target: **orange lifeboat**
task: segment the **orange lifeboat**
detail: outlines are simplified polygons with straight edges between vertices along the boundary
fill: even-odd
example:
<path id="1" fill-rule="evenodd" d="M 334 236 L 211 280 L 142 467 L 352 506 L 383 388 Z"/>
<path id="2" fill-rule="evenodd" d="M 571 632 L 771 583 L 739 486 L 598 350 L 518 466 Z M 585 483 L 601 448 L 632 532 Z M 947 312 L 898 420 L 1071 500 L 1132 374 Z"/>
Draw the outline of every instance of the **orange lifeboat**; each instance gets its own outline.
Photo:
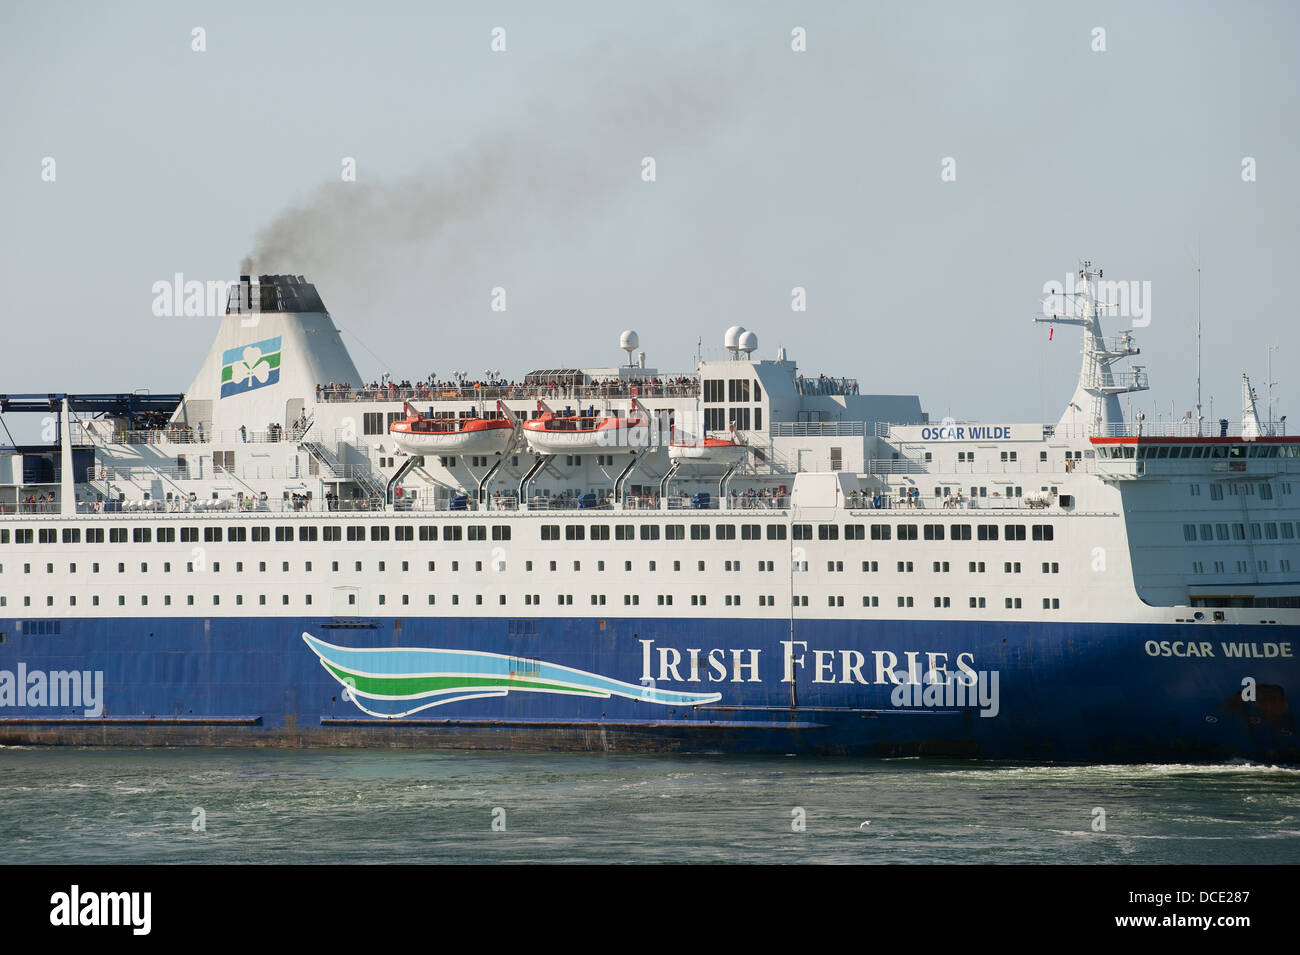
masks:
<path id="1" fill-rule="evenodd" d="M 634 442 L 629 439 L 629 431 L 646 426 L 647 420 L 635 411 L 627 417 L 603 415 L 573 415 L 563 416 L 547 411 L 538 417 L 524 422 L 523 432 L 530 449 L 537 454 L 576 453 L 634 446 Z"/>
<path id="2" fill-rule="evenodd" d="M 718 463 L 731 464 L 743 459 L 748 450 L 747 446 L 731 439 L 705 438 L 697 443 L 672 443 L 668 448 L 670 460 L 678 461 L 684 464 L 693 463 L 709 464 Z"/>
<path id="3" fill-rule="evenodd" d="M 503 453 L 513 435 L 513 426 L 509 420 L 476 417 L 462 418 L 434 418 L 416 414 L 390 424 L 389 431 L 397 447 L 413 455 L 436 454 L 485 454 Z"/>

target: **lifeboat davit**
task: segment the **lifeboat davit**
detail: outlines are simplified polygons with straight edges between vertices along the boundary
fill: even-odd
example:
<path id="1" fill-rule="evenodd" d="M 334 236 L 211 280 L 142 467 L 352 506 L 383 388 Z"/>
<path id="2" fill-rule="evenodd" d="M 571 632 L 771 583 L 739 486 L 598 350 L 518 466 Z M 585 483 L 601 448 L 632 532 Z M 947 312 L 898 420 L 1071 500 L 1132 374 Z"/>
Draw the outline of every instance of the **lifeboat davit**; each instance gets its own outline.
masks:
<path id="1" fill-rule="evenodd" d="M 509 443 L 513 432 L 513 425 L 506 419 L 464 418 L 431 418 L 419 414 L 391 423 L 389 430 L 395 444 L 401 449 L 412 455 L 439 454 L 490 454 L 503 452 Z"/>
<path id="2" fill-rule="evenodd" d="M 670 460 L 686 464 L 693 463 L 712 464 L 716 463 L 731 464 L 743 459 L 748 450 L 747 446 L 736 441 L 727 439 L 707 438 L 695 443 L 671 443 L 668 448 Z"/>
<path id="3" fill-rule="evenodd" d="M 523 433 L 530 449 L 537 454 L 575 453 L 633 446 L 644 446 L 644 439 L 638 445 L 628 439 L 629 430 L 647 425 L 646 419 L 636 414 L 625 418 L 613 416 L 559 416 L 549 411 L 536 418 L 523 422 Z"/>

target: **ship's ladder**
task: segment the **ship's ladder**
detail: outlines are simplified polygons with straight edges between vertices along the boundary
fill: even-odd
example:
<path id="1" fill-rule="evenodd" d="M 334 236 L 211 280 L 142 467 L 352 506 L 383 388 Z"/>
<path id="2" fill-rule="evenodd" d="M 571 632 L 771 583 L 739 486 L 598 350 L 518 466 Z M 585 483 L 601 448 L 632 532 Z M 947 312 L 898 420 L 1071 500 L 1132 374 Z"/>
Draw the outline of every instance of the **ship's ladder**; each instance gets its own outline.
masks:
<path id="1" fill-rule="evenodd" d="M 380 476 L 374 473 L 364 455 L 360 456 L 363 464 L 343 465 L 336 454 L 319 442 L 313 441 L 303 441 L 300 446 L 319 461 L 329 472 L 333 479 L 353 482 L 359 485 L 370 499 L 379 501 L 388 500 L 389 485 Z"/>

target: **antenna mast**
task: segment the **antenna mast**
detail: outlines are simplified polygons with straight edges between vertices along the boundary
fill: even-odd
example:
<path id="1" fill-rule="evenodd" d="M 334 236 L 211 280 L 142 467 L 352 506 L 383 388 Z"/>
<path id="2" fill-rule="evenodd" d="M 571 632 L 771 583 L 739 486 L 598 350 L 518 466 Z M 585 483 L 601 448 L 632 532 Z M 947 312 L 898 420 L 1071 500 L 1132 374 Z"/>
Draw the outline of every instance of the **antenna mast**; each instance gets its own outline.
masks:
<path id="1" fill-rule="evenodd" d="M 1197 437 L 1203 436 L 1202 396 L 1202 329 L 1201 306 L 1201 269 L 1199 261 L 1199 248 L 1196 269 L 1196 313 L 1197 335 Z"/>
<path id="2" fill-rule="evenodd" d="M 1280 346 L 1273 344 L 1267 346 L 1268 350 L 1267 377 L 1266 385 L 1267 387 L 1267 411 L 1268 433 L 1273 435 L 1273 423 L 1274 419 L 1273 410 L 1273 404 L 1275 400 L 1273 396 L 1273 387 L 1275 383 L 1272 378 L 1271 367 L 1272 352 L 1280 350 Z"/>

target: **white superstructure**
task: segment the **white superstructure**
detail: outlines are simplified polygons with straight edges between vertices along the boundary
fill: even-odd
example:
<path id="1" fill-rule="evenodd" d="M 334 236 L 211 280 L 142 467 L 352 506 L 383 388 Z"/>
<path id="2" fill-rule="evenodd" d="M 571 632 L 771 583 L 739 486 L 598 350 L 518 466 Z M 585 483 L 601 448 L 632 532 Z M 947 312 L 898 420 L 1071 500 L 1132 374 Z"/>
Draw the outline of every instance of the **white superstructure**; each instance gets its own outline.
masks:
<path id="1" fill-rule="evenodd" d="M 522 379 L 364 385 L 315 289 L 299 277 L 267 276 L 240 287 L 193 384 L 165 417 L 91 410 L 75 395 L 54 401 L 66 423 L 57 449 L 18 449 L 0 456 L 0 601 L 8 613 L 34 617 L 123 612 L 190 616 L 219 607 L 222 614 L 572 614 L 580 607 L 672 616 L 867 618 L 1176 622 L 1206 607 L 1237 623 L 1276 622 L 1300 605 L 1300 446 L 1247 409 L 1240 427 L 1199 435 L 1197 423 L 1124 422 L 1116 395 L 1145 386 L 1145 375 L 1112 368 L 1137 350 L 1130 335 L 1106 340 L 1091 292 L 1083 316 L 1055 319 L 1084 326 L 1084 362 L 1075 393 L 1058 424 L 932 422 L 915 396 L 865 394 L 854 379 L 803 376 L 789 357 L 758 358 L 755 333 L 733 326 L 724 338 L 731 357 L 671 375 L 632 362 L 636 333 L 622 335 L 626 367 L 545 369 Z M 414 456 L 388 430 L 411 406 L 424 416 L 514 420 L 508 443 Z M 530 444 L 522 422 L 546 415 L 627 421 L 572 447 Z M 395 542 L 440 542 L 437 559 L 394 556 Z M 711 439 L 742 451 L 700 452 Z"/>

